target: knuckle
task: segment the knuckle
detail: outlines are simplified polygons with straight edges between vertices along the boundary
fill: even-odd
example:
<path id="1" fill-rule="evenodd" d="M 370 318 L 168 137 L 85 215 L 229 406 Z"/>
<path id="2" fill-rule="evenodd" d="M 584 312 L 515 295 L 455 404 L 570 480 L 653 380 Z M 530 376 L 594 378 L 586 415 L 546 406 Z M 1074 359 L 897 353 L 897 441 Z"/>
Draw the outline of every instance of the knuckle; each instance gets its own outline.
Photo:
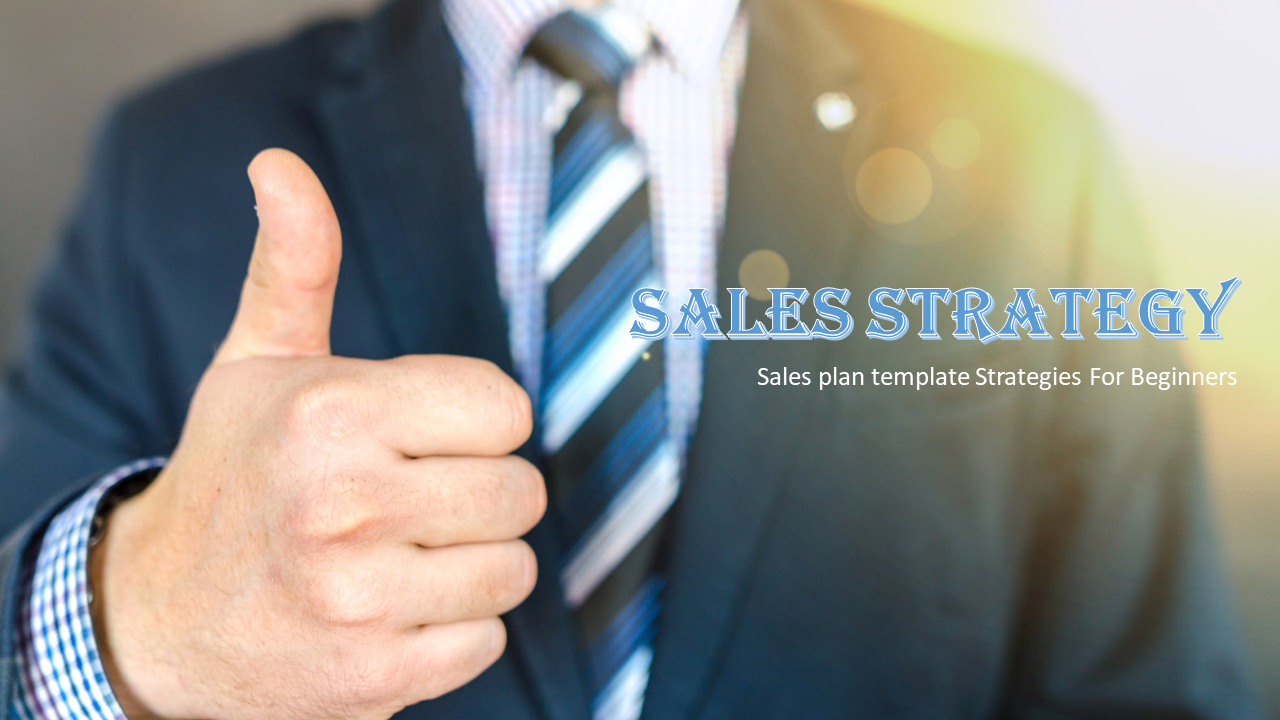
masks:
<path id="1" fill-rule="evenodd" d="M 341 439 L 349 436 L 361 426 L 358 415 L 360 393 L 356 391 L 351 380 L 344 378 L 324 378 L 303 384 L 292 391 L 286 399 L 283 424 L 286 429 L 296 435 L 309 436 L 318 434 L 327 439 Z"/>
<path id="2" fill-rule="evenodd" d="M 313 576 L 305 589 L 304 599 L 313 617 L 330 629 L 357 629 L 380 625 L 389 618 L 389 608 L 373 583 L 343 571 L 327 571 Z"/>
<path id="3" fill-rule="evenodd" d="M 289 537 L 305 546 L 328 545 L 352 541 L 357 538 L 369 535 L 379 526 L 382 513 L 380 506 L 364 493 L 360 480 L 343 477 L 326 480 L 318 487 L 294 501 L 282 521 L 282 526 Z"/>

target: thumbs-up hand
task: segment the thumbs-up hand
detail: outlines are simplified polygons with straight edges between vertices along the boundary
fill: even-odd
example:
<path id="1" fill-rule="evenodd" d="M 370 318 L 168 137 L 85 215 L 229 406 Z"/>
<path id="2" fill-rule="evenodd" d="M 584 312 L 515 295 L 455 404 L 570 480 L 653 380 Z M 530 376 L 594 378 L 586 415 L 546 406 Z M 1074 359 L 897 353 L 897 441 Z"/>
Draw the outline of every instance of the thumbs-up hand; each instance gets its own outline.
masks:
<path id="1" fill-rule="evenodd" d="M 542 478 L 533 465 L 510 455 L 531 433 L 531 406 L 521 387 L 489 362 L 459 357 L 421 356 L 378 362 L 329 356 L 329 323 L 341 252 L 340 229 L 322 184 L 301 159 L 283 150 L 267 150 L 250 167 L 261 226 L 233 326 L 195 393 L 181 440 L 167 467 L 145 492 L 117 507 L 91 560 L 97 638 L 113 688 L 130 718 L 384 718 L 412 703 L 443 694 L 469 681 L 499 657 L 506 643 L 500 616 L 528 596 L 536 577 L 534 555 L 519 538 L 539 520 L 547 504 Z"/>

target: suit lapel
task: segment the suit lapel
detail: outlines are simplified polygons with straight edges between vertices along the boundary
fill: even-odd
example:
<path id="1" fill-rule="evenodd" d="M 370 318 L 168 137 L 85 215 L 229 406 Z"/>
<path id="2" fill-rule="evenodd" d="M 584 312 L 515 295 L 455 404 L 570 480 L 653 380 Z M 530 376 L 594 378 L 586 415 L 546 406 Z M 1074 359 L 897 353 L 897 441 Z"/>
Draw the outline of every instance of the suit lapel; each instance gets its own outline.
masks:
<path id="1" fill-rule="evenodd" d="M 817 431 L 812 394 L 795 388 L 756 387 L 758 368 L 812 370 L 822 367 L 833 342 L 793 342 L 710 342 L 705 366 L 703 403 L 673 530 L 669 579 L 644 714 L 645 718 L 687 718 L 696 714 L 728 649 L 728 640 L 750 584 L 754 559 L 789 475 L 790 460 L 812 428 Z M 839 278 L 832 271 L 850 267 L 855 219 L 844 194 L 841 163 L 849 134 L 824 130 L 814 116 L 813 102 L 821 93 L 837 89 L 855 96 L 853 55 L 823 24 L 821 3 L 765 0 L 748 4 L 750 31 L 747 63 L 730 174 L 726 223 L 718 261 L 718 286 L 738 286 L 738 268 L 744 257 L 757 249 L 774 249 L 789 263 L 791 287 L 820 288 Z M 763 317 L 764 302 L 748 301 L 753 318 Z M 727 316 L 727 293 L 721 293 L 721 307 Z"/>
<path id="2" fill-rule="evenodd" d="M 485 221 L 482 188 L 476 171 L 472 129 L 464 106 L 459 58 L 437 2 L 395 2 L 369 21 L 339 54 L 342 78 L 322 95 L 319 113 L 338 160 L 340 172 L 363 242 L 347 246 L 358 266 L 369 272 L 399 353 L 451 353 L 487 358 L 511 373 L 506 318 L 498 292 L 494 259 Z M 507 617 L 512 649 L 546 716 L 558 720 L 586 720 L 589 707 L 579 671 L 570 620 L 556 582 L 560 547 L 546 520 L 526 537 L 539 559 L 541 579 L 531 597 Z"/>
<path id="3" fill-rule="evenodd" d="M 351 198 L 364 242 L 350 248 L 373 276 L 371 285 L 379 294 L 400 353 L 446 352 L 484 357 L 509 368 L 505 316 L 498 295 L 492 253 L 484 219 L 482 191 L 476 170 L 471 131 L 463 103 L 459 62 L 437 4 L 399 1 L 372 18 L 344 49 L 345 77 L 322 94 L 320 112 L 336 152 L 347 195 Z"/>

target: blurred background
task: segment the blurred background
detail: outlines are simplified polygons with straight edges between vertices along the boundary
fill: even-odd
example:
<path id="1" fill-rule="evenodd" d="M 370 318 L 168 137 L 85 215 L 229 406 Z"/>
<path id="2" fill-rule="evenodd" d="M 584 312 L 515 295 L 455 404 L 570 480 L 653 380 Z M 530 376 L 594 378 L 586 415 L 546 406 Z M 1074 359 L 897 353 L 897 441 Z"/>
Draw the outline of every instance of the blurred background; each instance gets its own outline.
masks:
<path id="1" fill-rule="evenodd" d="M 1216 287 L 1217 282 L 1238 275 L 1244 280 L 1221 324 L 1224 342 L 1187 341 L 1183 346 L 1198 370 L 1236 370 L 1238 386 L 1201 388 L 1205 434 L 1222 539 L 1243 622 L 1268 699 L 1271 718 L 1280 718 L 1280 399 L 1278 313 L 1269 305 L 1280 282 L 1280 73 L 1280 1 L 1232 0 L 1228 3 L 1179 0 L 858 0 L 874 4 L 966 41 L 1012 50 L 1066 77 L 1095 101 L 1117 141 L 1158 255 L 1158 278 L 1168 287 Z M 160 0 L 62 0 L 6 0 L 0 6 L 0 358 L 15 347 L 25 295 L 81 178 L 92 130 L 110 98 L 186 64 L 244 44 L 277 36 L 309 16 L 358 12 L 372 5 L 371 0 L 220 0 L 214 4 Z"/>

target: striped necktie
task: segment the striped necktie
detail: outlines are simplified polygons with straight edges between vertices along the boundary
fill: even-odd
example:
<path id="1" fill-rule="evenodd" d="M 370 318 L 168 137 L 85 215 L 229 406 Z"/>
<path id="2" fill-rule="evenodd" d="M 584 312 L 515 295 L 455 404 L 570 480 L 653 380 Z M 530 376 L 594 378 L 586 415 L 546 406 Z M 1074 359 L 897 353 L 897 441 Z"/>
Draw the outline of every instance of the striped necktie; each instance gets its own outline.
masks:
<path id="1" fill-rule="evenodd" d="M 564 12 L 540 27 L 526 53 L 577 87 L 576 102 L 554 139 L 555 148 L 546 229 L 539 247 L 539 271 L 547 292 L 547 328 L 542 353 L 541 441 L 547 456 L 550 493 L 567 540 L 561 579 L 566 603 L 573 612 L 585 656 L 595 720 L 633 720 L 640 714 L 649 673 L 663 585 L 660 558 L 665 518 L 679 491 L 679 464 L 676 446 L 668 432 L 661 343 L 648 345 L 629 337 L 630 295 L 639 287 L 656 285 L 648 181 L 644 158 L 618 113 L 618 87 L 636 60 L 650 50 L 648 32 L 608 7 L 587 13 Z"/>

